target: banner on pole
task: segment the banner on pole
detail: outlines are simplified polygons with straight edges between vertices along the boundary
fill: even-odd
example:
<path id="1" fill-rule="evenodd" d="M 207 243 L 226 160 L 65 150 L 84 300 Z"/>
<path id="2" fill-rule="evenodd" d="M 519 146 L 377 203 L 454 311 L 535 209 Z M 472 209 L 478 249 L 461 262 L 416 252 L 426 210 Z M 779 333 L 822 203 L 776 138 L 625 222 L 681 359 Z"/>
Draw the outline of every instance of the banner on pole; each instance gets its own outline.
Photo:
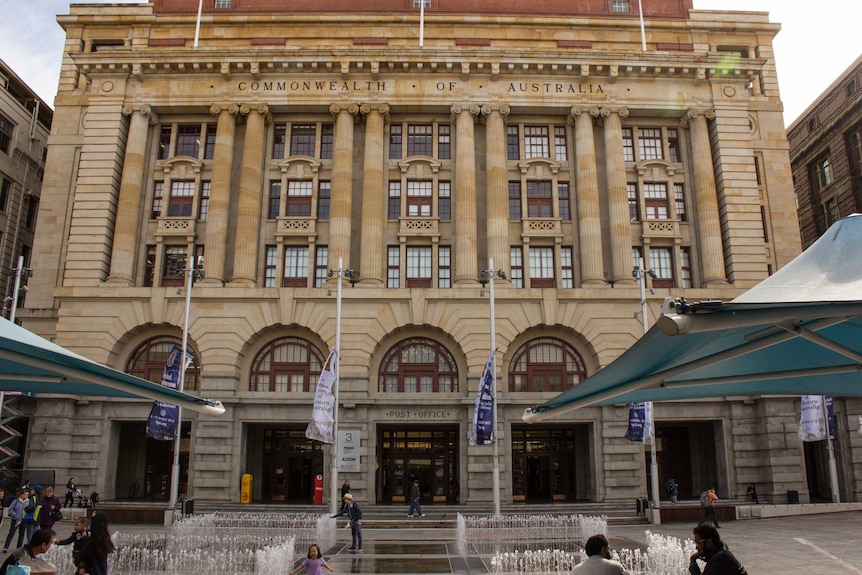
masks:
<path id="1" fill-rule="evenodd" d="M 495 424 L 493 415 L 495 398 L 492 393 L 492 388 L 494 375 L 493 370 L 496 348 L 491 354 L 486 364 L 477 393 L 474 411 L 473 424 L 471 428 L 470 445 L 491 445 L 495 439 L 494 434 L 494 428 Z"/>
<path id="2" fill-rule="evenodd" d="M 638 402 L 629 404 L 629 423 L 625 438 L 631 441 L 648 443 L 647 438 L 650 431 L 648 428 L 647 409 L 647 404 L 651 406 L 651 402 Z"/>
<path id="3" fill-rule="evenodd" d="M 360 471 L 360 450 L 361 430 L 338 430 L 337 453 L 337 470 L 340 472 L 356 472 Z"/>
<path id="4" fill-rule="evenodd" d="M 336 366 L 337 350 L 333 348 L 320 374 L 316 390 L 311 420 L 307 427 L 305 437 L 328 444 L 334 443 L 333 433 L 335 410 L 335 403 L 332 388 L 336 378 Z"/>
<path id="5" fill-rule="evenodd" d="M 801 440 L 805 442 L 821 441 L 827 438 L 826 423 L 828 420 L 828 433 L 830 439 L 834 439 L 834 419 L 833 400 L 832 396 L 804 395 L 801 399 L 801 411 L 798 435 Z M 824 414 L 824 400 L 826 409 L 828 416 Z"/>
<path id="6" fill-rule="evenodd" d="M 155 401 L 149 415 L 146 428 L 146 437 L 162 441 L 174 441 L 179 417 L 179 408 L 175 405 L 160 401 Z M 174 344 L 170 350 L 166 361 L 161 382 L 162 386 L 178 390 L 181 371 L 187 369 L 193 360 L 193 356 L 186 351 L 185 363 L 181 366 L 182 349 Z"/>

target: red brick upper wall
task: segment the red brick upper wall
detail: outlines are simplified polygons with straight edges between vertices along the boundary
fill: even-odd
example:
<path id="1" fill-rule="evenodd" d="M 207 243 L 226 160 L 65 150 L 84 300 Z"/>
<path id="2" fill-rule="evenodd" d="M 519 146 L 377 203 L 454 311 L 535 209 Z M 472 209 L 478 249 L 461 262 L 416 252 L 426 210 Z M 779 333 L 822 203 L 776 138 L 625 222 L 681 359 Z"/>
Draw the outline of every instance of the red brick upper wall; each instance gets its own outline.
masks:
<path id="1" fill-rule="evenodd" d="M 525 14 L 536 15 L 638 17 L 638 0 L 630 0 L 631 12 L 627 14 L 611 12 L 612 0 L 430 0 L 430 7 L 425 9 L 428 14 L 474 14 L 507 15 Z M 211 13 L 412 13 L 417 11 L 412 0 L 302 0 L 232 0 L 230 9 L 214 9 L 215 0 L 203 0 L 203 12 Z M 643 3 L 644 18 L 686 18 L 694 0 L 650 0 Z M 155 13 L 170 14 L 198 13 L 199 0 L 151 0 Z"/>

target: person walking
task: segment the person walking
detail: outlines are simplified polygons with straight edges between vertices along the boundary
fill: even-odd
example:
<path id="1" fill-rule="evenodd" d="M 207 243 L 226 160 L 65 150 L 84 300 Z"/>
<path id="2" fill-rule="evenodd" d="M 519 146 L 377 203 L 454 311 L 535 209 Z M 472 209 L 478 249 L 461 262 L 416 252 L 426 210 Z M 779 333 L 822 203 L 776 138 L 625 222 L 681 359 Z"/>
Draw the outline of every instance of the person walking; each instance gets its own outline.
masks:
<path id="1" fill-rule="evenodd" d="M 597 534 L 590 537 L 583 548 L 587 556 L 586 560 L 578 564 L 572 571 L 572 575 L 629 575 L 629 573 L 620 562 L 613 560 L 610 552 L 609 543 L 606 537 L 602 534 Z"/>
<path id="2" fill-rule="evenodd" d="M 55 522 L 62 519 L 62 505 L 58 497 L 55 496 L 53 486 L 50 486 L 45 489 L 45 495 L 42 500 L 41 507 L 41 511 L 39 514 L 39 527 L 45 529 L 53 529 Z"/>
<path id="3" fill-rule="evenodd" d="M 78 568 L 90 575 L 108 575 L 108 555 L 114 551 L 115 547 L 109 532 L 107 516 L 103 513 L 93 513 L 90 525 L 90 536 L 78 555 L 77 564 Z"/>
<path id="4" fill-rule="evenodd" d="M 70 477 L 67 483 L 65 493 L 64 507 L 70 507 L 70 508 L 74 506 L 74 499 L 76 491 L 75 481 L 75 477 Z"/>
<path id="5" fill-rule="evenodd" d="M 727 545 L 723 543 L 716 528 L 709 525 L 699 525 L 693 529 L 694 539 L 696 550 L 690 557 L 689 571 L 690 575 L 748 575 L 746 570 L 729 550 Z M 706 567 L 702 570 L 696 560 L 706 561 Z"/>
<path id="6" fill-rule="evenodd" d="M 414 480 L 409 491 L 410 506 L 407 517 L 413 517 L 413 513 L 415 508 L 418 517 L 425 517 L 425 515 L 422 511 L 419 501 L 421 496 L 421 493 L 418 480 Z"/>
<path id="7" fill-rule="evenodd" d="M 700 501 L 705 513 L 698 523 L 699 526 L 704 524 L 707 520 L 711 520 L 716 529 L 720 529 L 715 508 L 715 504 L 719 499 L 715 492 L 715 487 L 711 487 L 701 494 Z"/>
<path id="8" fill-rule="evenodd" d="M 26 532 L 25 536 L 27 541 L 29 541 L 39 526 L 41 512 L 42 492 L 42 487 L 38 484 L 34 484 L 30 490 L 29 501 L 22 522 Z"/>
<path id="9" fill-rule="evenodd" d="M 16 531 L 18 531 L 18 539 L 17 548 L 22 547 L 26 531 L 23 522 L 27 507 L 29 504 L 29 489 L 20 488 L 17 498 L 11 502 L 8 509 L 8 513 L 11 522 L 9 531 L 4 544 L 3 553 L 7 553 Z"/>
<path id="10" fill-rule="evenodd" d="M 362 526 L 361 522 L 362 516 L 362 511 L 359 505 L 354 502 L 351 494 L 347 492 L 344 496 L 342 509 L 337 513 L 330 517 L 334 518 L 342 516 L 346 514 L 348 518 L 352 534 L 352 546 L 348 549 L 363 552 L 362 533 Z"/>

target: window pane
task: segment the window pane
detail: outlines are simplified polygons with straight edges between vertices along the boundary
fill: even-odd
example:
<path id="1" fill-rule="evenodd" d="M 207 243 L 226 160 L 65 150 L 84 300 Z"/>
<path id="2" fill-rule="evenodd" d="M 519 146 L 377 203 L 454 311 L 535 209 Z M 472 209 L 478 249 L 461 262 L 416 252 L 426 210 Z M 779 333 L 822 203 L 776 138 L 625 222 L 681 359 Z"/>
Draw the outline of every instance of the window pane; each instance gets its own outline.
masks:
<path id="1" fill-rule="evenodd" d="M 642 161 L 646 160 L 659 159 L 663 158 L 662 150 L 661 129 L 656 128 L 654 129 L 639 129 L 639 159 Z"/>
<path id="2" fill-rule="evenodd" d="M 419 155 L 430 156 L 433 154 L 433 125 L 408 125 L 407 150 L 407 156 Z"/>
<path id="3" fill-rule="evenodd" d="M 438 287 L 443 288 L 451 288 L 451 248 L 448 246 L 440 246 L 438 249 Z"/>
<path id="4" fill-rule="evenodd" d="M 525 157 L 530 158 L 541 157 L 545 158 L 550 157 L 549 150 L 549 135 L 547 126 L 524 126 L 524 139 Z"/>
<path id="5" fill-rule="evenodd" d="M 400 217 L 401 183 L 400 181 L 389 181 L 389 188 L 388 211 L 388 220 L 398 220 Z"/>
<path id="6" fill-rule="evenodd" d="M 286 124 L 282 123 L 274 125 L 273 140 L 273 150 L 272 157 L 275 159 L 283 159 L 285 150 Z"/>
<path id="7" fill-rule="evenodd" d="M 519 136 L 518 126 L 507 126 L 507 159 L 516 161 L 520 159 Z"/>
<path id="8" fill-rule="evenodd" d="M 268 219 L 275 219 L 279 217 L 281 190 L 281 181 L 270 181 L 270 187 L 269 200 Z"/>
<path id="9" fill-rule="evenodd" d="M 442 221 L 447 221 L 451 220 L 451 185 L 449 181 L 440 181 L 438 184 L 438 218 Z"/>
<path id="10" fill-rule="evenodd" d="M 510 250 L 510 261 L 511 281 L 513 286 L 517 288 L 524 288 L 523 275 L 523 253 L 521 247 L 512 247 Z"/>
<path id="11" fill-rule="evenodd" d="M 197 124 L 195 125 L 182 125 L 178 126 L 176 146 L 176 156 L 187 156 L 197 158 L 199 150 L 201 134 L 201 126 Z"/>
<path id="12" fill-rule="evenodd" d="M 624 161 L 631 162 L 635 161 L 634 154 L 633 133 L 631 128 L 623 128 L 622 133 L 623 145 Z"/>
<path id="13" fill-rule="evenodd" d="M 320 159 L 332 159 L 334 135 L 334 126 L 330 123 L 325 123 L 321 125 L 321 138 Z"/>
<path id="14" fill-rule="evenodd" d="M 509 219 L 512 221 L 518 221 L 522 219 L 521 206 L 521 188 L 520 181 L 511 181 L 508 183 L 509 211 Z"/>
<path id="15" fill-rule="evenodd" d="M 324 221 L 329 220 L 330 216 L 331 194 L 331 181 L 319 181 L 318 202 L 318 219 Z"/>
<path id="16" fill-rule="evenodd" d="M 284 263 L 284 281 L 283 285 L 286 287 L 306 287 L 307 283 L 306 280 L 308 276 L 309 256 L 308 247 L 297 247 L 285 246 Z"/>
<path id="17" fill-rule="evenodd" d="M 567 161 L 567 144 L 566 131 L 565 127 L 559 126 L 554 126 L 555 144 L 555 157 L 556 161 L 561 162 Z"/>
<path id="18" fill-rule="evenodd" d="M 316 135 L 316 125 L 312 124 L 295 124 L 291 126 L 290 149 L 290 155 L 299 155 L 314 156 L 314 151 Z"/>
<path id="19" fill-rule="evenodd" d="M 388 248 L 387 265 L 387 288 L 400 288 L 400 248 L 397 246 L 391 246 Z"/>
<path id="20" fill-rule="evenodd" d="M 402 155 L 402 126 L 399 124 L 392 124 L 390 127 L 389 156 L 390 159 L 401 159 Z"/>
<path id="21" fill-rule="evenodd" d="M 451 145 L 450 132 L 451 128 L 449 124 L 439 124 L 437 128 L 438 130 L 438 159 L 451 159 Z"/>

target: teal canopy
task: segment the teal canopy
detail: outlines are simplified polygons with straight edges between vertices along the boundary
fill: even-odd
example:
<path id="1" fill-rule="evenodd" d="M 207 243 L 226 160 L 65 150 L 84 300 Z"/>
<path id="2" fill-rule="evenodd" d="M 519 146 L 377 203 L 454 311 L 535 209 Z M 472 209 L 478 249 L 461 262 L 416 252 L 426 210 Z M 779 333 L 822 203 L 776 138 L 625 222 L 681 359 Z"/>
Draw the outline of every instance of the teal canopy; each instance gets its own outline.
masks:
<path id="1" fill-rule="evenodd" d="M 820 239 L 782 269 L 731 302 L 709 301 L 695 302 L 666 298 L 657 324 L 618 359 L 581 383 L 541 405 L 528 408 L 522 417 L 526 422 L 536 422 L 583 407 L 646 401 L 662 401 L 744 396 L 807 395 L 862 396 L 862 215 L 856 214 L 835 223 Z"/>
<path id="2" fill-rule="evenodd" d="M 201 398 L 176 390 L 112 369 L 81 356 L 40 337 L 5 319 L 0 318 L 0 390 L 5 391 L 113 397 L 120 398 L 144 398 L 166 402 L 209 415 L 221 415 L 226 410 L 220 401 Z"/>

